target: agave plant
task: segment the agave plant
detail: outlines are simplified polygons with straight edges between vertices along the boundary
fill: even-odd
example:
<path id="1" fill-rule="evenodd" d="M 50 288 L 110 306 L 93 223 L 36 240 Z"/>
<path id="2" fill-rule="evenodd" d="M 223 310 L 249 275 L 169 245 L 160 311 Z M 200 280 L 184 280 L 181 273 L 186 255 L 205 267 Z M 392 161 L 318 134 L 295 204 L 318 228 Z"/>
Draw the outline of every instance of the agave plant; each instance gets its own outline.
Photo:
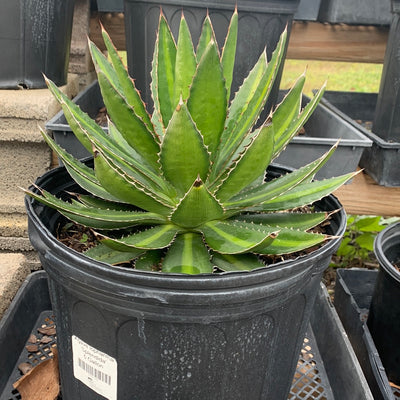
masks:
<path id="1" fill-rule="evenodd" d="M 329 236 L 308 231 L 329 217 L 325 212 L 303 213 L 294 209 L 314 202 L 329 194 L 353 176 L 349 174 L 321 181 L 313 181 L 314 175 L 332 155 L 334 148 L 315 161 L 295 171 L 271 180 L 264 179 L 266 170 L 312 113 L 323 93 L 322 88 L 302 110 L 301 104 L 305 75 L 300 76 L 286 96 L 265 121 L 257 121 L 269 95 L 283 57 L 287 35 L 284 30 L 269 62 L 265 50 L 236 93 L 231 93 L 238 26 L 238 13 L 234 11 L 223 48 L 219 50 L 210 18 L 206 16 L 196 51 L 183 13 L 180 23 L 179 34 L 176 42 L 161 11 L 151 73 L 152 78 L 151 89 L 155 109 L 149 113 L 107 33 L 102 31 L 108 54 L 108 59 L 93 43 L 89 43 L 102 94 L 110 119 L 107 133 L 73 103 L 49 80 L 48 86 L 63 108 L 67 120 L 79 141 L 94 155 L 94 169 L 75 159 L 43 133 L 45 140 L 63 161 L 70 175 L 88 194 L 77 194 L 66 201 L 40 189 L 25 192 L 37 200 L 56 209 L 68 219 L 91 228 L 97 233 L 99 244 L 86 252 L 87 256 L 111 264 L 134 260 L 135 268 L 192 274 L 213 272 L 214 268 L 224 271 L 253 269 L 266 266 L 261 256 L 292 253 L 322 243 Z"/>

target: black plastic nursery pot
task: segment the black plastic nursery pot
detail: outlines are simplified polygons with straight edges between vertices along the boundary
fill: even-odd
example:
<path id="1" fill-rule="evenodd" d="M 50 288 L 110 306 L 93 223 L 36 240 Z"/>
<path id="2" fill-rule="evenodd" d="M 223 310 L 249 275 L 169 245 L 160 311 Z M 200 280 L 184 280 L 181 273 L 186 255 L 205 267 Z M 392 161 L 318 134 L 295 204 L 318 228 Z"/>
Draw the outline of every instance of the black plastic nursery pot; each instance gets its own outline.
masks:
<path id="1" fill-rule="evenodd" d="M 389 25 L 391 21 L 391 0 L 382 0 L 378 1 L 372 0 L 321 0 L 321 5 L 319 11 L 318 20 L 322 22 L 336 23 L 355 24 L 380 25 Z"/>
<path id="2" fill-rule="evenodd" d="M 376 93 L 364 93 L 331 91 L 326 91 L 321 101 L 322 104 L 338 115 L 338 117 L 354 126 L 357 129 L 366 137 L 372 141 L 372 147 L 365 148 L 361 156 L 359 165 L 378 183 L 385 186 L 400 186 L 400 142 L 386 141 L 367 128 L 365 123 L 369 123 L 371 127 L 374 119 L 378 96 Z"/>
<path id="3" fill-rule="evenodd" d="M 383 68 L 379 91 L 374 118 L 373 126 L 373 130 L 375 134 L 385 141 L 399 143 L 400 145 L 400 117 L 398 112 L 400 105 L 400 89 L 396 83 L 400 78 L 400 60 L 398 56 L 400 49 L 400 13 L 394 13 L 390 28 L 388 40 L 386 48 Z"/>
<path id="4" fill-rule="evenodd" d="M 278 42 L 280 36 L 287 24 L 289 38 L 293 17 L 298 7 L 299 0 L 165 0 L 125 0 L 125 30 L 127 49 L 127 59 L 129 71 L 147 103 L 151 105 L 150 86 L 150 74 L 157 28 L 159 23 L 160 5 L 173 33 L 177 39 L 182 10 L 188 23 L 192 35 L 193 43 L 197 45 L 204 19 L 208 11 L 212 21 L 219 46 L 223 46 L 232 13 L 237 5 L 239 17 L 238 30 L 238 38 L 234 73 L 231 94 L 236 92 L 266 47 L 269 60 Z M 269 100 L 265 108 L 266 112 L 275 104 L 277 97 L 284 63 L 282 62 Z"/>
<path id="5" fill-rule="evenodd" d="M 43 77 L 43 73 L 59 86 L 64 85 L 67 79 L 70 45 L 74 6 L 74 0 L 50 0 L 46 1 L 36 0 L 0 0 L 0 51 L 2 55 L 2 60 L 0 64 L 0 89 L 35 88 L 42 88 L 46 87 Z"/>
<path id="6" fill-rule="evenodd" d="M 368 320 L 368 325 L 388 376 L 389 380 L 398 385 L 400 384 L 400 347 L 398 342 L 400 335 L 400 272 L 398 268 L 400 267 L 400 223 L 396 223 L 388 227 L 377 235 L 374 244 L 374 251 L 380 265 L 379 271 L 372 298 Z"/>
<path id="7" fill-rule="evenodd" d="M 335 289 L 334 304 L 341 321 L 359 362 L 372 393 L 375 400 L 391 400 L 400 399 L 400 389 L 390 386 L 386 372 L 373 338 L 367 324 L 367 320 L 378 271 L 361 268 L 356 268 L 346 269 L 337 269 L 337 276 Z"/>
<path id="8" fill-rule="evenodd" d="M 295 168 L 299 168 L 311 162 L 320 157 L 334 145 L 337 144 L 337 149 L 325 165 L 320 169 L 316 175 L 316 179 L 320 179 L 328 178 L 352 172 L 356 170 L 363 152 L 372 146 L 372 141 L 353 125 L 339 116 L 321 102 L 316 108 L 313 113 L 305 124 L 301 133 L 294 137 L 276 160 L 277 163 Z M 303 94 L 302 103 L 303 109 L 310 99 Z M 280 91 L 278 101 L 288 92 L 286 91 Z"/>
<path id="9" fill-rule="evenodd" d="M 61 217 L 57 212 L 26 197 L 30 239 L 49 277 L 49 289 L 58 329 L 57 335 L 63 400 L 96 399 L 101 395 L 109 399 L 233 399 L 287 399 L 298 357 L 322 274 L 339 244 L 339 238 L 331 239 L 319 249 L 307 255 L 248 272 L 194 275 L 151 273 L 107 265 L 90 259 L 66 247 L 56 239 L 54 233 Z M 79 189 L 70 179 L 65 169 L 61 167 L 42 176 L 36 184 L 55 194 Z M 316 208 L 328 211 L 341 209 L 332 215 L 329 233 L 340 237 L 346 228 L 346 215 L 337 199 L 331 195 L 316 203 Z M 276 176 L 287 170 L 273 166 L 270 175 Z M 96 380 L 87 372 L 95 371 Z"/>
<path id="10" fill-rule="evenodd" d="M 124 0 L 96 0 L 97 6 L 97 10 L 100 12 L 123 12 L 124 10 Z"/>
<path id="11" fill-rule="evenodd" d="M 321 283 L 314 305 L 309 325 L 308 325 L 288 399 L 295 400 L 313 399 L 340 400 L 352 400 L 357 399 L 374 400 L 350 344 L 344 332 L 343 327 L 331 303 L 325 286 Z M 57 343 L 57 335 L 38 333 L 38 328 L 58 326 L 51 308 L 47 280 L 47 273 L 43 271 L 37 271 L 28 276 L 17 293 L 5 315 L 0 321 L 0 354 L 4 355 L 0 360 L 0 400 L 21 400 L 20 393 L 12 386 L 21 376 L 18 366 L 24 362 L 34 367 L 53 356 L 53 350 Z M 33 353 L 26 350 L 26 345 L 31 343 L 30 334 L 36 336 L 38 350 Z M 19 335 L 14 335 L 17 327 Z"/>

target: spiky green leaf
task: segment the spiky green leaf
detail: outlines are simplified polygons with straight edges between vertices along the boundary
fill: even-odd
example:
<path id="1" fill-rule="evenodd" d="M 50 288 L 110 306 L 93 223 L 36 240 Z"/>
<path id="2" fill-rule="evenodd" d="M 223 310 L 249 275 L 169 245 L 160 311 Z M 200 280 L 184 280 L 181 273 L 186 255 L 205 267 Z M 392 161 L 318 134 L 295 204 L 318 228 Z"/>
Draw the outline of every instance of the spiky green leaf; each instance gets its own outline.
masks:
<path id="1" fill-rule="evenodd" d="M 266 102 L 283 57 L 287 34 L 284 30 L 269 63 L 267 63 L 266 52 L 263 52 L 255 66 L 243 83 L 233 100 L 229 109 L 228 116 L 225 125 L 225 129 L 221 137 L 221 143 L 218 152 L 216 161 L 213 168 L 211 178 L 212 180 L 226 168 L 226 164 L 230 159 L 244 140 L 249 131 L 257 120 Z"/>
<path id="2" fill-rule="evenodd" d="M 206 145 L 210 153 L 214 154 L 219 143 L 227 113 L 226 90 L 220 61 L 217 46 L 215 42 L 211 41 L 207 47 L 199 64 L 190 89 L 190 96 L 188 100 L 188 109 L 196 125 L 203 137 Z"/>
<path id="3" fill-rule="evenodd" d="M 122 201 L 136 206 L 148 211 L 158 213 L 162 215 L 169 215 L 172 210 L 170 205 L 163 203 L 160 199 L 156 199 L 149 193 L 147 193 L 145 188 L 140 186 L 137 182 L 133 181 L 113 164 L 104 155 L 97 151 L 94 158 L 95 166 L 95 174 L 102 186 L 108 191 Z"/>
<path id="4" fill-rule="evenodd" d="M 221 205 L 217 200 L 207 189 L 200 179 L 196 179 L 196 180 L 188 192 L 171 215 L 171 221 L 180 226 L 190 228 L 196 227 L 210 220 L 219 219 L 223 216 L 224 211 Z"/>
<path id="5" fill-rule="evenodd" d="M 302 97 L 302 91 L 304 86 L 305 80 L 305 74 L 302 74 L 297 80 L 294 85 L 285 96 L 281 103 L 277 106 L 272 116 L 272 123 L 274 127 L 274 132 L 276 145 L 278 149 L 281 142 L 281 137 L 285 136 L 285 133 L 294 120 L 296 120 L 301 111 Z"/>
<path id="6" fill-rule="evenodd" d="M 227 101 L 228 103 L 230 98 L 231 92 L 231 88 L 233 77 L 234 65 L 236 53 L 237 40 L 238 30 L 238 15 L 236 8 L 231 18 L 229 27 L 222 53 L 221 60 L 223 70 L 223 74 L 225 79 L 225 83 L 227 94 Z"/>
<path id="7" fill-rule="evenodd" d="M 110 37 L 102 26 L 102 36 L 110 59 L 124 94 L 128 103 L 134 110 L 135 114 L 141 118 L 149 130 L 154 132 L 154 128 L 150 120 L 150 117 L 147 111 L 144 103 L 140 96 L 139 92 L 136 88 L 134 82 L 130 77 L 126 68 L 121 59 L 117 50 L 113 44 Z"/>
<path id="8" fill-rule="evenodd" d="M 278 128 L 275 134 L 274 141 L 275 145 L 273 158 L 276 158 L 280 153 L 297 133 L 301 127 L 305 124 L 310 116 L 317 106 L 320 100 L 323 95 L 325 88 L 325 84 L 314 96 L 308 104 L 304 107 L 303 111 L 299 114 L 297 118 L 292 119 L 285 130 Z M 276 109 L 275 113 L 279 111 Z M 274 124 L 277 125 L 277 123 Z"/>
<path id="9" fill-rule="evenodd" d="M 226 272 L 229 271 L 245 271 L 265 267 L 265 264 L 254 254 L 249 253 L 245 254 L 241 254 L 235 255 L 214 253 L 212 257 L 212 261 L 213 265 L 217 266 L 221 270 Z"/>
<path id="10" fill-rule="evenodd" d="M 189 232 L 187 233 L 179 234 L 174 241 L 166 254 L 163 264 L 163 272 L 183 273 L 187 274 L 212 273 L 212 265 L 210 261 L 210 256 L 206 247 L 200 234 Z"/>
<path id="11" fill-rule="evenodd" d="M 202 180 L 206 179 L 209 169 L 209 155 L 205 146 L 201 135 L 197 129 L 188 111 L 186 104 L 180 102 L 172 117 L 165 134 L 161 147 L 160 160 L 163 173 L 167 180 L 177 189 L 178 193 L 182 196 L 189 190 L 195 180 L 199 175 Z"/>
<path id="12" fill-rule="evenodd" d="M 333 146 L 331 149 L 318 159 L 290 173 L 281 176 L 271 181 L 266 182 L 257 187 L 244 191 L 230 200 L 224 203 L 225 206 L 231 208 L 246 208 L 260 204 L 276 198 L 299 185 L 303 182 L 310 182 L 314 176 L 333 154 L 337 146 Z"/>
<path id="13" fill-rule="evenodd" d="M 254 181 L 265 171 L 271 160 L 274 147 L 274 135 L 273 126 L 271 125 L 266 125 L 258 129 L 257 133 L 253 136 L 252 141 L 244 151 L 244 153 L 238 161 L 232 166 L 232 170 L 228 172 L 228 176 L 221 185 L 216 193 L 216 197 L 223 202 L 231 198 Z"/>
<path id="14" fill-rule="evenodd" d="M 253 210 L 262 211 L 272 211 L 287 210 L 307 205 L 319 200 L 331 193 L 344 184 L 349 180 L 353 178 L 356 173 L 350 173 L 337 177 L 330 178 L 320 181 L 315 181 L 298 185 L 284 194 L 271 200 L 267 201 L 261 205 L 254 207 Z"/>
<path id="15" fill-rule="evenodd" d="M 86 256 L 98 261 L 113 265 L 130 262 L 145 252 L 139 249 L 133 249 L 129 252 L 122 252 L 114 250 L 109 247 L 101 243 L 91 248 L 84 252 Z"/>
<path id="16" fill-rule="evenodd" d="M 184 101 L 189 97 L 189 89 L 195 73 L 197 64 L 190 32 L 186 20 L 182 15 L 180 23 L 177 47 L 175 66 L 174 98 L 172 106 L 176 107 L 181 97 Z"/>
<path id="17" fill-rule="evenodd" d="M 276 228 L 267 227 L 239 221 L 226 220 L 228 221 L 211 221 L 199 228 L 203 232 L 205 240 L 209 247 L 219 253 L 226 254 L 237 254 L 249 252 L 253 249 L 261 246 L 265 247 L 273 241 L 276 236 L 277 231 Z"/>
<path id="18" fill-rule="evenodd" d="M 312 212 L 308 213 L 292 212 L 280 212 L 278 213 L 248 213 L 235 216 L 235 220 L 243 221 L 251 223 L 277 227 L 278 228 L 291 228 L 305 231 L 318 225 L 327 219 L 330 216 L 324 212 Z"/>
<path id="19" fill-rule="evenodd" d="M 159 250 L 148 250 L 142 255 L 138 257 L 135 261 L 135 269 L 140 270 L 149 271 L 153 271 L 158 270 L 160 265 L 161 265 L 162 260 L 163 252 Z"/>
<path id="20" fill-rule="evenodd" d="M 209 15 L 208 14 L 204 20 L 196 52 L 196 58 L 197 64 L 199 63 L 206 49 L 210 42 L 211 41 L 216 41 L 215 35 Z"/>
<path id="21" fill-rule="evenodd" d="M 113 249 L 120 251 L 125 251 L 129 252 L 133 249 L 155 250 L 164 248 L 170 245 L 179 231 L 179 230 L 174 224 L 167 224 L 165 225 L 158 225 L 143 231 L 141 231 L 119 238 L 113 238 L 102 235 L 98 239 L 105 245 Z"/>
<path id="22" fill-rule="evenodd" d="M 164 126 L 167 126 L 177 104 L 174 105 L 174 87 L 175 77 L 176 47 L 174 39 L 167 22 L 163 14 L 161 14 L 160 17 L 157 38 L 154 51 L 152 75 L 152 83 L 151 87 L 155 110 L 157 115 L 161 120 Z"/>
<path id="23" fill-rule="evenodd" d="M 26 191 L 31 197 L 43 203 L 52 208 L 56 209 L 62 214 L 71 220 L 79 224 L 96 229 L 104 229 L 108 230 L 115 229 L 121 229 L 139 225 L 160 224 L 166 223 L 166 220 L 158 214 L 138 211 L 124 211 L 112 209 L 106 209 L 88 206 L 77 202 L 68 202 L 60 199 L 45 190 L 41 190 L 40 195 L 30 191 Z"/>
<path id="24" fill-rule="evenodd" d="M 97 75 L 103 97 L 108 113 L 116 126 L 124 138 L 137 153 L 155 169 L 159 166 L 157 165 L 158 158 L 159 146 L 153 134 L 148 130 L 147 126 L 140 117 L 136 116 L 134 109 L 128 104 L 127 100 L 122 93 L 118 92 L 112 83 L 107 78 L 103 72 L 99 71 Z"/>
<path id="25" fill-rule="evenodd" d="M 305 232 L 291 229 L 284 228 L 280 230 L 278 235 L 273 242 L 264 247 L 261 246 L 257 249 L 257 253 L 261 254 L 274 255 L 279 255 L 288 254 L 301 251 L 320 244 L 327 240 L 328 236 L 322 234 Z"/>

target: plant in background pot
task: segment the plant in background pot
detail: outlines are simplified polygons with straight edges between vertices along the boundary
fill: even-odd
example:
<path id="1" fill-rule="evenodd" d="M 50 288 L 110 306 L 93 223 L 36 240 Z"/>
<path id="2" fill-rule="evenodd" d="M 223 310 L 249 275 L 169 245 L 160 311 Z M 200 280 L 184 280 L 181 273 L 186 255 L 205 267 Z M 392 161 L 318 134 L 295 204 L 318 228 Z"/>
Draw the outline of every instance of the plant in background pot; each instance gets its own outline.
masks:
<path id="1" fill-rule="evenodd" d="M 398 340 L 400 336 L 400 326 L 399 322 L 400 314 L 400 221 L 389 226 L 379 233 L 374 242 L 374 252 L 378 260 L 380 265 L 371 302 L 368 320 L 368 326 L 389 379 L 391 381 L 398 385 L 400 384 L 400 350 L 398 344 Z"/>
<path id="2" fill-rule="evenodd" d="M 153 114 L 149 114 L 107 34 L 102 32 L 111 62 L 94 45 L 90 46 L 102 93 L 110 118 L 108 135 L 48 80 L 49 87 L 62 106 L 66 117 L 76 136 L 94 156 L 85 162 L 77 161 L 44 134 L 47 141 L 66 166 L 50 172 L 37 181 L 38 186 L 26 192 L 30 237 L 49 276 L 50 293 L 58 324 L 58 342 L 63 399 L 96 399 L 99 394 L 107 398 L 170 399 L 283 399 L 287 397 L 320 279 L 346 227 L 345 214 L 337 200 L 330 193 L 351 178 L 354 173 L 317 182 L 312 178 L 333 153 L 334 147 L 319 159 L 293 172 L 270 165 L 311 114 L 322 95 L 323 89 L 301 110 L 302 89 L 305 77 L 301 76 L 281 103 L 258 128 L 254 128 L 272 87 L 283 56 L 287 35 L 284 31 L 269 63 L 264 52 L 229 104 L 236 45 L 238 14 L 234 11 L 221 55 L 210 19 L 205 18 L 196 52 L 183 14 L 176 44 L 165 18 L 161 13 L 153 60 L 152 77 Z M 82 254 L 63 246 L 55 237 L 57 227 L 65 218 L 94 229 L 99 243 Z M 326 233 L 309 232 L 312 228 L 328 221 Z M 130 260 L 135 268 L 120 265 Z"/>

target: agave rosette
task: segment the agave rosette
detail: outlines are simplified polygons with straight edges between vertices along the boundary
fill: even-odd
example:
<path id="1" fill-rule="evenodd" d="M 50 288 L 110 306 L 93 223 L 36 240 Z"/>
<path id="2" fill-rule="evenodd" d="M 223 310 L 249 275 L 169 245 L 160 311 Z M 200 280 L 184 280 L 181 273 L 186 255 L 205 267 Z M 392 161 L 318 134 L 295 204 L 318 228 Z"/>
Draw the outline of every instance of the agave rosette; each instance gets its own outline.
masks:
<path id="1" fill-rule="evenodd" d="M 56 209 L 70 220 L 94 229 L 98 234 L 99 244 L 85 252 L 90 257 L 113 265 L 135 259 L 136 269 L 151 270 L 161 265 L 163 272 L 195 273 L 211 273 L 216 266 L 221 271 L 248 270 L 266 266 L 259 255 L 278 255 L 296 252 L 324 242 L 329 236 L 309 231 L 327 218 L 326 212 L 300 213 L 292 210 L 312 203 L 329 194 L 353 176 L 349 174 L 316 182 L 312 179 L 333 153 L 335 147 L 315 161 L 295 171 L 269 181 L 264 179 L 266 169 L 285 147 L 312 113 L 323 93 L 322 88 L 302 110 L 301 103 L 305 76 L 301 76 L 267 120 L 255 127 L 269 95 L 283 57 L 287 35 L 284 30 L 269 62 L 264 51 L 238 91 L 232 97 L 231 89 L 238 29 L 238 13 L 234 11 L 223 48 L 219 50 L 210 18 L 206 16 L 196 52 L 183 13 L 176 43 L 165 18 L 161 12 L 151 72 L 152 80 L 151 89 L 154 106 L 153 114 L 149 113 L 107 33 L 103 30 L 103 38 L 108 51 L 108 58 L 91 42 L 90 48 L 104 102 L 110 118 L 107 133 L 69 99 L 49 80 L 48 86 L 61 105 L 68 122 L 78 139 L 94 155 L 94 169 L 74 158 L 43 133 L 47 142 L 62 160 L 71 177 L 87 192 L 65 201 L 41 189 L 26 192 L 33 198 Z"/>

